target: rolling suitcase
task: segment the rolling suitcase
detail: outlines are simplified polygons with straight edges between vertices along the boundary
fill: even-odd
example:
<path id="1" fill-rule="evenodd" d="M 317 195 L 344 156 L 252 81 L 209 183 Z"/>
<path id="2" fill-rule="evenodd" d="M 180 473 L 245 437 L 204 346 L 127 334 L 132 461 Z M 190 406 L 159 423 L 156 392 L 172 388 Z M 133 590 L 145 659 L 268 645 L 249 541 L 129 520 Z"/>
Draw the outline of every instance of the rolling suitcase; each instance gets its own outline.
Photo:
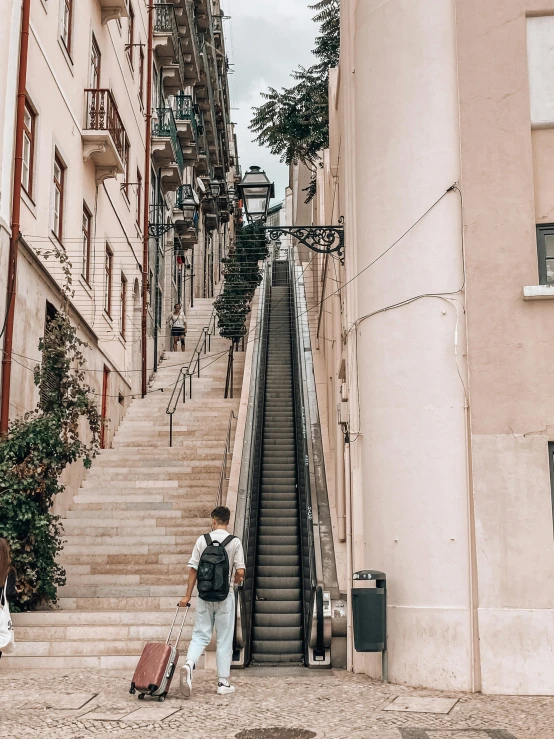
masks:
<path id="1" fill-rule="evenodd" d="M 181 607 L 178 606 L 167 639 L 165 643 L 148 643 L 144 648 L 133 677 L 130 690 L 131 694 L 139 693 L 138 699 L 144 699 L 146 695 L 157 698 L 159 702 L 164 701 L 168 692 L 176 669 L 179 656 L 178 646 L 191 604 L 188 604 L 186 610 L 175 646 L 170 645 L 172 633 Z"/>

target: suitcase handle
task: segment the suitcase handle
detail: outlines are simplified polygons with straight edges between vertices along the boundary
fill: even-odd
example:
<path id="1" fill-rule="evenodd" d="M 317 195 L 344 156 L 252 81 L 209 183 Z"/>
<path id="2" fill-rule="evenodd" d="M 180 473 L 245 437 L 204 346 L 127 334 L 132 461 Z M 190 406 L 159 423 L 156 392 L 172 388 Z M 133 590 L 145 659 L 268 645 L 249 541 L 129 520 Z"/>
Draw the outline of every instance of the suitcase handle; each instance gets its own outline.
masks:
<path id="1" fill-rule="evenodd" d="M 175 647 L 177 647 L 181 638 L 182 633 L 190 608 L 190 602 L 186 607 L 185 613 L 179 632 Z M 175 614 L 166 642 L 167 646 L 170 644 L 171 636 L 176 623 L 180 608 L 178 604 Z"/>

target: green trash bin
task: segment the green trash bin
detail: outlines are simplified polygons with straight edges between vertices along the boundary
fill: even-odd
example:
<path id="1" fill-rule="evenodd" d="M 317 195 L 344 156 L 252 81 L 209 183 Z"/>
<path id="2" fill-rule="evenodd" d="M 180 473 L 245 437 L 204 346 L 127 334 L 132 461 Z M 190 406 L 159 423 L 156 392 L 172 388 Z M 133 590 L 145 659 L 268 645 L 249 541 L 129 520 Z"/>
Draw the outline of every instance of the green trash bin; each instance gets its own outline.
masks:
<path id="1" fill-rule="evenodd" d="M 353 580 L 355 584 L 352 589 L 352 610 L 354 637 L 354 644 L 356 652 L 386 652 L 386 576 L 383 572 L 372 570 L 362 570 L 353 574 Z"/>

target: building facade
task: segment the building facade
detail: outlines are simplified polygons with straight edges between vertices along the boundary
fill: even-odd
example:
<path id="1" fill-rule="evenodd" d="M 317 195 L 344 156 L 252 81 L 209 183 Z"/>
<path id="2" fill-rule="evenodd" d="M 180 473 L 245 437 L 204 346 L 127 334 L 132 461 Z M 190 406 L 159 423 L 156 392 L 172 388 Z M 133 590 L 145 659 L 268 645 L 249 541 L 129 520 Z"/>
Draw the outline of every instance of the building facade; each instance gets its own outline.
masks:
<path id="1" fill-rule="evenodd" d="M 69 312 L 86 344 L 87 375 L 103 416 L 102 446 L 108 446 L 132 398 L 141 394 L 145 354 L 147 381 L 152 377 L 164 352 L 170 349 L 168 318 L 176 301 L 190 306 L 196 297 L 212 297 L 221 278 L 221 262 L 234 235 L 234 185 L 238 170 L 236 143 L 230 115 L 223 19 L 218 0 L 184 0 L 174 3 L 150 3 L 146 0 L 32 0 L 30 8 L 21 181 L 21 233 L 18 251 L 9 415 L 12 419 L 34 408 L 38 399 L 32 370 L 40 359 L 38 345 L 48 320 L 60 306 L 61 290 L 69 276 L 73 293 Z M 0 98 L 4 106 L 0 131 L 2 174 L 0 197 L 0 309 L 5 316 L 15 136 L 21 2 L 2 2 Z M 56 502 L 62 512 L 83 478 L 79 464 L 68 471 L 66 500 Z M 146 345 L 142 340 L 143 284 L 146 290 Z M 143 273 L 143 252 L 149 254 L 145 281 Z M 147 131 L 150 131 L 150 156 L 147 164 Z M 149 33 L 149 4 L 153 20 Z"/>
<path id="2" fill-rule="evenodd" d="M 492 693 L 554 694 L 554 533 L 553 504 L 554 396 L 548 382 L 554 351 L 550 325 L 552 282 L 554 112 L 552 107 L 554 4 L 551 0 L 344 0 L 341 4 L 341 61 L 330 80 L 330 148 L 326 151 L 310 218 L 323 225 L 346 221 L 345 267 L 332 257 L 318 257 L 311 263 L 315 341 L 324 365 L 320 397 L 329 407 L 329 477 L 334 493 L 337 539 L 346 543 L 347 583 L 357 569 L 384 570 L 388 580 L 388 678 L 397 683 Z M 349 632 L 349 667 L 379 677 L 380 656 L 355 653 Z"/>

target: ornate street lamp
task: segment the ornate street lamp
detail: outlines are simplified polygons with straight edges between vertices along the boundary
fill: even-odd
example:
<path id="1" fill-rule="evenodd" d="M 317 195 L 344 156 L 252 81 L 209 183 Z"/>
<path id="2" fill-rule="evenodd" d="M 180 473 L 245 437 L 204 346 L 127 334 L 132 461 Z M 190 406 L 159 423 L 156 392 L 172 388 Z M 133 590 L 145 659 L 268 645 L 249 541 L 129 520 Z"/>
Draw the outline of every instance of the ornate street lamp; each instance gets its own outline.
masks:
<path id="1" fill-rule="evenodd" d="M 243 202 L 248 222 L 262 221 L 266 221 L 270 200 L 275 197 L 275 191 L 274 184 L 270 182 L 266 174 L 260 167 L 252 166 L 244 176 L 243 180 L 237 185 L 237 190 Z"/>
<path id="2" fill-rule="evenodd" d="M 281 234 L 291 235 L 308 248 L 317 253 L 328 254 L 337 253 L 342 264 L 344 264 L 344 219 L 341 217 L 337 226 L 262 226 L 263 230 L 268 234 L 271 241 L 278 241 Z M 247 219 L 251 222 L 266 222 L 271 198 L 275 197 L 274 184 L 269 181 L 266 174 L 258 167 L 251 167 L 237 187 L 238 195 L 243 201 Z"/>

